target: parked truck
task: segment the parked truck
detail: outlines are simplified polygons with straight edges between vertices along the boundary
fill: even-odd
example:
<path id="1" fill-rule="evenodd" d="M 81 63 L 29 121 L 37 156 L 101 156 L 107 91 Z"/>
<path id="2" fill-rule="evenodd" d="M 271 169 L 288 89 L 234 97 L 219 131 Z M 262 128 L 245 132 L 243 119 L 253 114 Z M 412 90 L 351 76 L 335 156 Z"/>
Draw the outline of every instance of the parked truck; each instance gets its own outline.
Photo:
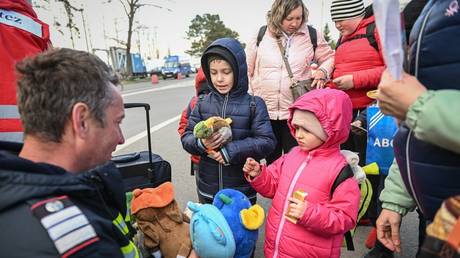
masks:
<path id="1" fill-rule="evenodd" d="M 114 70 L 122 74 L 126 74 L 126 67 L 127 63 L 126 54 L 126 49 L 122 48 L 114 47 L 110 47 L 109 52 L 110 57 L 112 61 L 112 65 Z M 132 69 L 132 74 L 135 76 L 143 76 L 141 77 L 147 76 L 147 72 L 146 67 L 144 61 L 142 57 L 139 53 L 131 53 Z"/>
<path id="2" fill-rule="evenodd" d="M 180 73 L 184 76 L 189 77 L 189 76 L 192 72 L 190 64 L 190 60 L 180 56 L 176 55 L 172 55 L 164 58 L 165 62 L 163 67 L 161 71 L 163 79 L 172 78 L 177 78 L 179 73 Z"/>

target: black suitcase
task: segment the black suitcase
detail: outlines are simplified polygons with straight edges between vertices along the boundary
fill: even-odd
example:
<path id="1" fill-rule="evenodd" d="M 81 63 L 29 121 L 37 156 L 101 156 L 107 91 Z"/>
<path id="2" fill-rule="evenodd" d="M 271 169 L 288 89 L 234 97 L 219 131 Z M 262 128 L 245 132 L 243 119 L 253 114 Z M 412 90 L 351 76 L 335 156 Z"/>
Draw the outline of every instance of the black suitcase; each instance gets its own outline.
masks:
<path id="1" fill-rule="evenodd" d="M 152 153 L 149 114 L 150 108 L 149 104 L 143 103 L 126 103 L 124 105 L 125 109 L 143 107 L 145 110 L 146 114 L 148 145 L 148 151 L 144 151 L 115 156 L 111 159 L 115 163 L 121 174 L 125 185 L 125 191 L 128 192 L 138 188 L 156 187 L 163 183 L 171 180 L 171 166 L 169 162 L 162 159 L 159 155 Z"/>

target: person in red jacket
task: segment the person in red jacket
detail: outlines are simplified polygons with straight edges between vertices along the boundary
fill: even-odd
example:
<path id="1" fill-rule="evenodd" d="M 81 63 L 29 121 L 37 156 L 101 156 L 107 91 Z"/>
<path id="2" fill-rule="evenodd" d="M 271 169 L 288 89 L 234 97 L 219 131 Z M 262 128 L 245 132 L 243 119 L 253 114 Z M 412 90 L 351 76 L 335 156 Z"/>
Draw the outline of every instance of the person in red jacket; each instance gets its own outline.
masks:
<path id="1" fill-rule="evenodd" d="M 205 76 L 201 68 L 198 68 L 197 74 L 195 78 L 195 82 L 196 96 L 193 96 L 186 108 L 183 111 L 180 118 L 178 132 L 181 137 L 185 131 L 187 127 L 189 117 L 197 102 L 201 98 L 208 94 L 209 92 L 208 84 Z M 191 155 L 191 175 L 195 175 L 197 171 L 199 166 L 200 156 L 196 155 Z"/>
<path id="2" fill-rule="evenodd" d="M 0 69 L 1 73 L 0 80 L 0 140 L 19 142 L 23 140 L 22 128 L 16 103 L 16 85 L 15 64 L 26 57 L 35 55 L 45 50 L 50 46 L 49 31 L 48 25 L 39 20 L 30 3 L 25 0 L 1 0 L 0 4 Z"/>
<path id="3" fill-rule="evenodd" d="M 365 9 L 363 0 L 333 0 L 331 7 L 331 17 L 340 33 L 340 38 L 336 49 L 335 62 L 335 69 L 332 74 L 331 81 L 327 86 L 342 90 L 350 96 L 353 106 L 353 121 L 357 118 L 360 112 L 366 108 L 373 100 L 367 96 L 367 92 L 376 89 L 385 68 L 380 41 L 371 7 Z M 359 152 L 361 164 L 363 166 L 366 159 L 365 155 L 366 145 L 366 135 L 360 135 L 350 134 L 349 138 L 341 147 L 348 150 Z"/>

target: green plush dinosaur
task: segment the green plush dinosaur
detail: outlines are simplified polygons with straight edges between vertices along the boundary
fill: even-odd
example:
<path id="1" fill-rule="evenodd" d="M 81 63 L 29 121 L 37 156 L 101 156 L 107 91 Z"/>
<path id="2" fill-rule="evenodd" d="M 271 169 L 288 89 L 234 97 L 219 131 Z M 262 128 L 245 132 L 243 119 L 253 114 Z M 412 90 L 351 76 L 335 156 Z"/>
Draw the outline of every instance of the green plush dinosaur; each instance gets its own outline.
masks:
<path id="1" fill-rule="evenodd" d="M 219 132 L 224 138 L 224 142 L 227 142 L 231 140 L 232 136 L 230 125 L 232 122 L 231 118 L 226 118 L 224 119 L 220 117 L 216 116 L 212 116 L 205 120 L 206 121 L 201 121 L 195 125 L 193 132 L 196 138 L 202 139 L 206 139 L 210 137 L 214 132 Z"/>

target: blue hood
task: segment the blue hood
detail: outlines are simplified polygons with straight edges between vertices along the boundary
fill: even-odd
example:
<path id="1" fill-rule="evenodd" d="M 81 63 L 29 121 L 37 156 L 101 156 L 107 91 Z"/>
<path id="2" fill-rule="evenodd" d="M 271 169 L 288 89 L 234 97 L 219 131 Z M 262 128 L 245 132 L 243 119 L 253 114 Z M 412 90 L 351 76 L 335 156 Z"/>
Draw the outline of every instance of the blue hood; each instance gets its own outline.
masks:
<path id="1" fill-rule="evenodd" d="M 246 56 L 244 50 L 241 45 L 236 39 L 228 38 L 222 38 L 216 40 L 208 46 L 209 47 L 205 50 L 201 59 L 201 64 L 207 80 L 209 83 L 212 92 L 219 94 L 212 83 L 209 70 L 208 60 L 210 56 L 214 55 L 218 55 L 222 57 L 229 62 L 233 70 L 234 74 L 234 85 L 230 92 L 230 96 L 238 96 L 247 93 L 248 89 L 248 82 L 247 69 Z"/>

